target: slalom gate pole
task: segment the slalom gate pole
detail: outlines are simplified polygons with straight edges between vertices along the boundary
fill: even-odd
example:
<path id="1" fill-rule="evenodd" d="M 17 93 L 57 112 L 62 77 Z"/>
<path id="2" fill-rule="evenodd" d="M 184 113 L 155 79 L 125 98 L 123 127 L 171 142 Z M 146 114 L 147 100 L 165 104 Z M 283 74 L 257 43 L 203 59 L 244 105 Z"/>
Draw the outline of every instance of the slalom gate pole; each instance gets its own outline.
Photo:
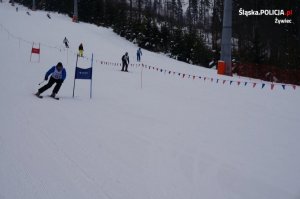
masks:
<path id="1" fill-rule="evenodd" d="M 77 68 L 78 59 L 78 55 L 77 53 L 76 63 L 75 74 L 74 79 L 73 92 L 73 98 L 74 98 L 75 84 L 76 73 L 77 71 L 76 72 Z"/>
<path id="2" fill-rule="evenodd" d="M 34 42 L 33 42 L 31 50 L 30 61 L 31 62 L 32 55 L 32 51 L 34 44 Z"/>
<path id="3" fill-rule="evenodd" d="M 68 47 L 67 50 L 67 66 L 68 64 L 68 56 L 69 58 L 68 53 Z"/>
<path id="4" fill-rule="evenodd" d="M 40 42 L 39 44 L 39 55 L 38 53 L 39 56 L 38 63 L 40 63 L 40 53 L 41 55 L 40 48 Z"/>
<path id="5" fill-rule="evenodd" d="M 91 80 L 90 85 L 90 100 L 92 97 L 92 74 L 91 75 L 91 79 L 90 82 Z M 92 55 L 91 66 L 91 71 L 93 68 L 93 53 Z M 92 71 L 90 72 L 92 73 Z"/>
<path id="6" fill-rule="evenodd" d="M 141 72 L 141 90 L 143 86 L 143 68 L 145 67 L 142 67 Z"/>

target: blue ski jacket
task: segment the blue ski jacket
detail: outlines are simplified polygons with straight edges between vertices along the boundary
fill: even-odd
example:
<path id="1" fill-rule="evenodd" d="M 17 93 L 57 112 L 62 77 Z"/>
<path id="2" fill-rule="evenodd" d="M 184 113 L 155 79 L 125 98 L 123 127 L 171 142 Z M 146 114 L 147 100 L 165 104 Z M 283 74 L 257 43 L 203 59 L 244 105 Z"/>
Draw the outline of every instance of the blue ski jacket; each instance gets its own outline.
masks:
<path id="1" fill-rule="evenodd" d="M 52 75 L 52 77 L 56 79 L 60 79 L 64 81 L 66 77 L 66 71 L 64 67 L 62 70 L 63 71 L 58 71 L 56 68 L 56 66 L 54 66 L 48 70 L 45 76 L 45 79 L 48 79 L 48 77 L 51 73 Z"/>

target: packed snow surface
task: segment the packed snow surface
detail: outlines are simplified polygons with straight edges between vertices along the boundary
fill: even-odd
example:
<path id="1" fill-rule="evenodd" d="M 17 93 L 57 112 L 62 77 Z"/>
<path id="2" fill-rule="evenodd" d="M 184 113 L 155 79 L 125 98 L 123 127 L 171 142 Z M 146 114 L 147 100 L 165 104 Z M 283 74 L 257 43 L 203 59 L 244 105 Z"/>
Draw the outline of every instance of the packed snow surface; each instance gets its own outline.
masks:
<path id="1" fill-rule="evenodd" d="M 0 5 L 0 199 L 7 199 L 187 199 L 300 199 L 300 119 L 300 88 L 286 85 L 285 89 L 277 83 L 272 91 L 268 82 L 263 89 L 261 80 L 250 80 L 245 78 L 217 76 L 216 71 L 176 61 L 163 55 L 143 50 L 142 62 L 136 65 L 136 51 L 138 47 L 115 34 L 112 30 L 85 23 L 73 23 L 69 17 L 51 12 L 51 19 L 47 18 L 46 12 L 38 11 L 33 12 L 17 4 L 14 8 L 5 0 Z M 61 99 L 57 101 L 46 96 L 51 94 L 51 89 L 45 91 L 43 100 L 34 96 L 47 70 L 61 61 L 67 71 L 67 77 L 58 95 Z M 85 57 L 78 60 L 78 67 L 90 68 L 92 52 L 94 56 L 92 90 L 92 99 L 90 99 L 90 80 L 76 80 L 75 99 L 72 98 L 77 49 L 80 43 L 83 43 Z M 132 65 L 128 73 L 120 72 L 121 57 L 125 52 L 129 53 Z M 34 48 L 41 48 L 40 63 L 37 54 L 33 54 L 30 62 L 31 43 L 35 41 Z M 65 49 L 62 42 L 65 36 L 70 40 L 70 49 Z M 180 76 L 172 71 L 193 76 Z M 243 81 L 239 86 L 236 81 Z M 253 88 L 253 81 L 258 84 Z"/>

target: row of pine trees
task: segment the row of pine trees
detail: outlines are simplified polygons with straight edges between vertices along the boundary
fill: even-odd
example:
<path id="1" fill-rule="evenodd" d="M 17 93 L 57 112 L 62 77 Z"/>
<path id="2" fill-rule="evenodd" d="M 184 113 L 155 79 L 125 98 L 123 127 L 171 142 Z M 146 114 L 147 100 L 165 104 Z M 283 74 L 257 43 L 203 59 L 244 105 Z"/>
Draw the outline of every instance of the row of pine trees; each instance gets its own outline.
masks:
<path id="1" fill-rule="evenodd" d="M 171 57 L 182 61 L 200 65 L 207 66 L 211 60 L 218 60 L 220 55 L 220 47 L 222 26 L 223 8 L 223 0 L 78 0 L 79 20 L 95 24 L 101 26 L 112 27 L 115 32 L 121 36 L 137 44 L 141 47 L 153 51 L 166 53 Z M 233 0 L 233 56 L 235 60 L 242 62 L 260 64 L 268 64 L 283 68 L 296 69 L 300 69 L 300 5 L 298 0 L 279 1 L 277 0 L 255 0 L 251 1 Z M 275 9 L 286 10 L 293 10 L 293 15 L 288 17 L 294 23 L 278 25 L 274 23 L 276 16 L 251 16 L 247 17 L 238 15 L 241 8 L 245 10 Z M 36 8 L 51 11 L 57 11 L 61 13 L 65 13 L 72 17 L 73 13 L 73 0 L 36 0 Z M 32 0 L 15 0 L 31 8 Z M 277 18 L 285 18 L 281 16 Z"/>

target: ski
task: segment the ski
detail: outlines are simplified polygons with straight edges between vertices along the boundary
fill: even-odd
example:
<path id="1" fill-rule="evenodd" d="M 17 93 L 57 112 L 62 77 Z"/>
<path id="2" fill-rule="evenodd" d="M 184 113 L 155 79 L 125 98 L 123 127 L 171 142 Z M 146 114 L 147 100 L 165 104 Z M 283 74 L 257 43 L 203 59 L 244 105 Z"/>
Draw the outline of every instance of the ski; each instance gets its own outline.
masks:
<path id="1" fill-rule="evenodd" d="M 56 100 L 59 100 L 61 98 L 50 96 L 49 97 L 54 99 Z"/>
<path id="2" fill-rule="evenodd" d="M 34 93 L 35 96 L 41 99 L 43 98 L 43 96 L 35 94 Z"/>
<path id="3" fill-rule="evenodd" d="M 61 99 L 58 97 L 53 97 L 50 95 L 46 96 L 54 99 L 57 100 Z M 43 96 L 34 94 L 35 96 L 41 99 L 44 98 Z"/>

